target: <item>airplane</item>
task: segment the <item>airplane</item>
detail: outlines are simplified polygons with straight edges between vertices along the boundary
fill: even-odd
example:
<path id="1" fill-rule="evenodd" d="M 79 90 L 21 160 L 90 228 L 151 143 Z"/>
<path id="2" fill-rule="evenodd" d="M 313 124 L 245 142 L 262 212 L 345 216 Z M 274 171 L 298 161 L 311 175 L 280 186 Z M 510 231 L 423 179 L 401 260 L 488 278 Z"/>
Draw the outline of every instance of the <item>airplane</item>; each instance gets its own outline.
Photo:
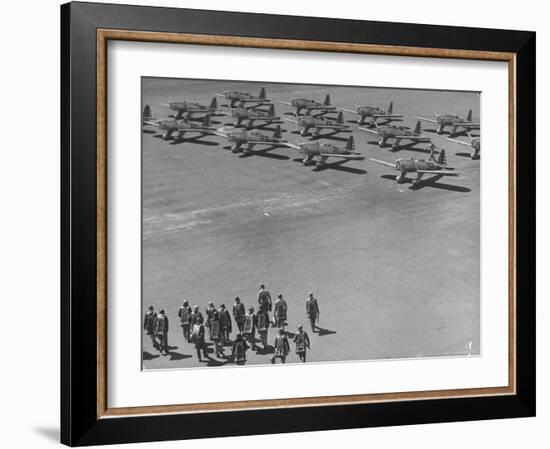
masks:
<path id="1" fill-rule="evenodd" d="M 472 137 L 468 132 L 467 134 L 470 140 L 469 142 L 456 139 L 447 138 L 447 140 L 463 145 L 471 146 L 473 150 L 470 156 L 472 160 L 476 160 L 480 158 L 480 137 Z"/>
<path id="2" fill-rule="evenodd" d="M 222 97 L 230 101 L 230 107 L 233 108 L 238 105 L 240 107 L 244 107 L 246 103 L 259 103 L 257 106 L 272 102 L 266 96 L 266 90 L 262 87 L 258 96 L 254 95 L 248 92 L 236 91 L 223 91 L 223 93 L 215 93 L 215 96 Z"/>
<path id="3" fill-rule="evenodd" d="M 239 129 L 230 129 L 220 128 L 213 134 L 226 138 L 229 142 L 233 143 L 231 150 L 234 154 L 243 151 L 244 154 L 250 153 L 253 149 L 255 145 L 285 146 L 287 142 L 281 139 L 281 128 L 278 124 L 272 136 L 265 135 L 256 130 L 250 130 L 246 131 Z M 242 148 L 243 145 L 247 145 L 245 149 Z"/>
<path id="4" fill-rule="evenodd" d="M 208 115 L 203 118 L 202 122 L 192 122 L 182 119 L 178 120 L 174 118 L 162 119 L 155 119 L 150 116 L 148 117 L 144 114 L 149 113 L 150 115 L 150 110 L 147 105 L 144 110 L 143 124 L 156 127 L 163 132 L 161 137 L 165 140 L 169 140 L 171 138 L 172 134 L 177 132 L 176 140 L 181 140 L 185 133 L 194 132 L 202 135 L 213 134 L 214 128 L 209 127 L 209 117 Z"/>
<path id="5" fill-rule="evenodd" d="M 415 173 L 418 175 L 412 181 L 413 186 L 418 185 L 421 181 L 424 174 L 432 174 L 442 176 L 446 175 L 455 176 L 461 173 L 453 170 L 447 166 L 445 149 L 441 149 L 439 156 L 436 161 L 435 154 L 435 145 L 430 143 L 430 155 L 428 159 L 404 158 L 397 159 L 394 163 L 383 161 L 376 159 L 369 159 L 373 162 L 393 168 L 399 172 L 399 174 L 396 178 L 396 182 L 401 183 L 405 182 L 405 175 L 408 173 Z"/>
<path id="6" fill-rule="evenodd" d="M 280 117 L 275 115 L 275 109 L 273 104 L 271 104 L 268 110 L 257 109 L 255 108 L 250 109 L 242 108 L 233 108 L 230 113 L 228 112 L 222 112 L 222 114 L 231 116 L 235 119 L 234 124 L 235 127 L 240 127 L 243 121 L 248 120 L 247 128 L 252 128 L 255 121 L 261 121 L 266 123 L 264 124 L 269 124 L 275 122 L 280 121 Z"/>
<path id="7" fill-rule="evenodd" d="M 416 117 L 420 120 L 436 124 L 438 125 L 437 132 L 438 134 L 442 134 L 446 126 L 452 127 L 452 131 L 451 134 L 456 134 L 459 127 L 468 131 L 474 129 L 479 129 L 480 125 L 479 121 L 477 122 L 472 121 L 472 110 L 470 109 L 468 113 L 466 118 L 461 118 L 456 114 L 438 114 L 434 112 L 435 119 L 433 119 L 422 117 Z"/>
<path id="8" fill-rule="evenodd" d="M 321 129 L 331 129 L 335 131 L 344 130 L 350 127 L 344 123 L 343 114 L 341 111 L 335 120 L 323 117 L 306 115 L 298 115 L 295 120 L 283 117 L 283 120 L 297 124 L 301 129 L 300 135 L 305 136 L 309 134 L 310 129 L 314 128 L 313 136 L 319 136 Z"/>
<path id="9" fill-rule="evenodd" d="M 175 119 L 181 119 L 185 113 L 185 118 L 191 120 L 194 113 L 202 113 L 210 115 L 216 113 L 218 107 L 216 98 L 214 97 L 211 102 L 209 106 L 203 105 L 197 102 L 177 101 L 170 101 L 167 103 L 161 103 L 161 105 L 167 107 L 172 110 L 177 112 Z"/>
<path id="10" fill-rule="evenodd" d="M 311 111 L 320 111 L 320 115 L 321 114 L 331 111 L 335 111 L 336 107 L 331 105 L 331 100 L 329 94 L 327 94 L 323 103 L 320 103 L 315 100 L 304 98 L 297 98 L 293 99 L 289 102 L 281 101 L 278 100 L 279 103 L 287 105 L 296 108 L 296 115 L 300 115 L 300 113 L 304 108 L 306 111 L 306 115 L 311 115 Z"/>
<path id="11" fill-rule="evenodd" d="M 303 164 L 307 166 L 315 164 L 317 168 L 321 168 L 325 165 L 326 161 L 329 157 L 348 159 L 364 159 L 359 152 L 354 151 L 355 149 L 355 142 L 353 136 L 350 136 L 344 148 L 339 147 L 333 144 L 329 143 L 312 142 L 310 141 L 298 143 L 297 145 L 286 143 L 286 146 L 299 150 L 304 155 Z M 315 157 L 319 157 L 317 161 L 314 160 Z"/>
<path id="12" fill-rule="evenodd" d="M 358 124 L 361 125 L 365 124 L 365 120 L 369 119 L 371 124 L 375 125 L 378 124 L 378 119 L 383 120 L 385 125 L 393 121 L 397 121 L 404 117 L 403 115 L 397 114 L 393 114 L 393 102 L 390 102 L 389 106 L 387 111 L 375 106 L 361 105 L 356 106 L 356 110 L 352 110 L 344 108 L 338 108 L 341 110 L 346 112 L 353 113 L 359 115 L 360 119 L 358 120 Z"/>
<path id="13" fill-rule="evenodd" d="M 375 134 L 381 137 L 380 141 L 378 143 L 381 148 L 385 147 L 388 140 L 391 139 L 395 139 L 391 150 L 397 149 L 400 145 L 401 140 L 407 140 L 413 142 L 431 143 L 431 138 L 423 135 L 422 132 L 421 122 L 418 121 L 414 130 L 412 130 L 408 127 L 404 126 L 384 126 L 372 128 L 359 127 L 359 129 Z"/>

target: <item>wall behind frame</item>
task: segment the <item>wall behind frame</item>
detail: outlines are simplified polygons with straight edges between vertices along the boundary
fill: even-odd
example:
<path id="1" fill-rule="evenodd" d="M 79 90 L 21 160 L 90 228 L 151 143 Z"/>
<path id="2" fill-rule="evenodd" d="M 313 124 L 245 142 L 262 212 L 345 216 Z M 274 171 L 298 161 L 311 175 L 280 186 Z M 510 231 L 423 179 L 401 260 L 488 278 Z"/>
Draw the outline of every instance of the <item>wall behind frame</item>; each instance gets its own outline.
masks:
<path id="1" fill-rule="evenodd" d="M 1 292 L 5 314 L 20 317 L 16 320 L 4 320 L 1 371 L 4 386 L 1 416 L 9 424 L 0 435 L 2 446 L 15 448 L 32 447 L 58 447 L 59 384 L 59 263 L 59 2 L 54 0 L 30 1 L 4 4 L 1 32 L 3 69 L 0 73 L 2 92 L 2 108 L 6 115 L 2 137 L 2 173 L 0 185 L 4 218 L 0 225 L 1 252 L 0 263 L 7 275 L 2 277 Z M 533 0 L 500 3 L 497 10 L 492 2 L 464 0 L 455 6 L 432 0 L 415 1 L 395 0 L 391 3 L 342 0 L 335 2 L 298 2 L 291 0 L 279 0 L 271 2 L 206 0 L 131 0 L 131 4 L 182 7 L 362 19 L 537 30 L 538 128 L 550 120 L 546 105 L 550 102 L 549 85 L 539 80 L 550 79 L 549 57 L 550 33 L 546 26 L 544 3 Z M 450 449 L 489 444 L 504 449 L 514 449 L 527 443 L 534 449 L 547 445 L 550 420 L 550 388 L 547 382 L 538 382 L 538 418 L 489 421 L 253 437 L 228 438 L 222 443 L 226 449 L 315 447 L 324 449 L 346 444 L 350 448 L 365 446 L 393 448 L 422 446 L 427 449 L 444 447 Z M 550 327 L 541 325 L 550 319 L 550 306 L 542 298 L 550 298 L 550 286 L 539 281 L 538 304 L 538 379 L 548 379 L 550 374 L 550 352 L 545 342 L 550 342 Z M 550 194 L 550 184 L 544 180 L 542 167 L 550 165 L 550 154 L 538 137 L 538 206 L 537 229 L 550 229 L 550 213 L 543 202 Z M 540 231 L 537 237 L 539 274 L 550 272 L 550 235 Z M 186 448 L 219 448 L 220 440 L 203 440 L 184 443 Z M 37 104 L 49 113 L 33 122 L 32 133 L 27 125 Z M 182 443 L 170 442 L 134 446 L 152 448 L 182 448 Z"/>

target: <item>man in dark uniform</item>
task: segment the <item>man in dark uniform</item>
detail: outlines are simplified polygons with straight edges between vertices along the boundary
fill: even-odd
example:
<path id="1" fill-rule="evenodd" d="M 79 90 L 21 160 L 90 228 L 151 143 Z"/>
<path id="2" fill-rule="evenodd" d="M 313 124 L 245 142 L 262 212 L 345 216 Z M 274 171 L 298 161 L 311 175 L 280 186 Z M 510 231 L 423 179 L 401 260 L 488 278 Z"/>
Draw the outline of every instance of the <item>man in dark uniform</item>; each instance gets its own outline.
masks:
<path id="1" fill-rule="evenodd" d="M 154 330 L 155 322 L 157 315 L 154 311 L 153 306 L 150 306 L 145 314 L 143 327 L 146 333 L 151 339 L 153 347 L 158 350 L 158 344 L 156 340 Z"/>
<path id="2" fill-rule="evenodd" d="M 274 318 L 275 326 L 279 328 L 283 328 L 286 324 L 287 318 L 287 302 L 283 299 L 283 295 L 279 294 L 275 302 L 274 307 Z"/>
<path id="3" fill-rule="evenodd" d="M 204 322 L 204 318 L 200 310 L 198 305 L 193 306 L 193 311 L 190 317 L 190 325 L 192 330 L 193 325 L 198 324 L 203 324 Z"/>
<path id="4" fill-rule="evenodd" d="M 295 335 L 293 340 L 296 345 L 296 352 L 302 362 L 305 363 L 306 361 L 306 353 L 307 349 L 310 349 L 310 342 L 308 334 L 303 330 L 303 326 L 300 324 L 298 327 L 298 331 Z"/>
<path id="5" fill-rule="evenodd" d="M 314 293 L 310 292 L 306 301 L 306 313 L 310 322 L 312 332 L 316 332 L 317 327 L 316 324 L 318 322 L 320 313 L 318 303 L 316 298 L 314 298 L 313 294 Z"/>
<path id="6" fill-rule="evenodd" d="M 264 349 L 266 349 L 268 345 L 268 332 L 270 324 L 268 313 L 267 311 L 258 311 L 256 315 L 256 319 L 255 320 L 257 325 L 257 329 Z"/>
<path id="7" fill-rule="evenodd" d="M 242 303 L 241 302 L 239 297 L 235 297 L 235 302 L 233 306 L 233 316 L 237 326 L 239 332 L 243 332 L 244 318 L 246 312 L 244 304 Z"/>
<path id="8" fill-rule="evenodd" d="M 232 330 L 232 326 L 231 317 L 228 310 L 226 310 L 225 304 L 221 304 L 219 312 L 220 329 L 221 339 L 221 343 L 224 347 L 229 340 Z"/>
<path id="9" fill-rule="evenodd" d="M 248 349 L 248 345 L 246 341 L 243 337 L 239 331 L 236 336 L 235 340 L 233 343 L 232 351 L 232 355 L 234 362 L 238 364 L 242 364 L 246 362 L 246 350 Z"/>
<path id="10" fill-rule="evenodd" d="M 220 315 L 218 311 L 215 309 L 210 313 L 209 322 L 209 336 L 210 340 L 214 343 L 215 352 L 217 357 L 225 357 L 225 354 L 223 352 L 223 339 L 221 330 Z"/>
<path id="11" fill-rule="evenodd" d="M 211 301 L 210 301 L 206 310 L 206 317 L 205 326 L 209 331 L 209 337 L 211 340 L 211 319 L 213 314 L 217 314 L 217 310 L 214 305 L 215 304 Z"/>
<path id="12" fill-rule="evenodd" d="M 253 351 L 256 347 L 255 340 L 255 333 L 257 325 L 256 321 L 256 317 L 254 313 L 254 307 L 249 307 L 249 313 L 245 315 L 245 318 L 243 328 L 243 334 L 244 338 L 248 340 L 248 341 Z"/>
<path id="13" fill-rule="evenodd" d="M 270 293 L 266 289 L 264 284 L 262 284 L 259 289 L 258 294 L 257 300 L 259 305 L 259 310 L 269 312 L 272 310 L 272 302 Z"/>
<path id="14" fill-rule="evenodd" d="M 162 355 L 168 355 L 168 339 L 169 323 L 168 318 L 165 313 L 164 309 L 161 309 L 158 314 L 155 321 L 154 331 L 155 335 L 159 342 L 159 350 Z"/>
<path id="15" fill-rule="evenodd" d="M 191 318 L 192 310 L 187 300 L 185 300 L 182 305 L 178 311 L 178 316 L 180 320 L 180 324 L 182 328 L 183 334 L 185 341 L 189 342 L 190 330 L 190 322 Z"/>
<path id="16" fill-rule="evenodd" d="M 208 356 L 206 348 L 205 339 L 205 326 L 202 322 L 194 324 L 191 336 L 191 340 L 194 344 L 199 362 L 202 362 L 201 351 L 203 352 L 204 358 L 208 359 Z"/>
<path id="17" fill-rule="evenodd" d="M 283 329 L 281 328 L 278 333 L 275 339 L 274 346 L 274 350 L 275 350 L 274 354 L 271 359 L 271 363 L 275 364 L 277 358 L 280 358 L 282 363 L 286 363 L 286 358 L 290 350 L 290 346 L 288 338 Z"/>

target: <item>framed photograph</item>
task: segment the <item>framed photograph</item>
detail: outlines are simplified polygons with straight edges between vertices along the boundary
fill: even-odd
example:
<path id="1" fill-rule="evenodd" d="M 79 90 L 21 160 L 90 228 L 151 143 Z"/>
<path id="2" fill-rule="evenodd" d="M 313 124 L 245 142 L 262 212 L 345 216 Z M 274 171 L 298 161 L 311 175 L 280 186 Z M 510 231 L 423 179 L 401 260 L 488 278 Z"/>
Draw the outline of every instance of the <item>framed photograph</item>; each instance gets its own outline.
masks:
<path id="1" fill-rule="evenodd" d="M 61 6 L 62 157 L 61 440 L 71 446 L 535 416 L 535 32 L 84 3 L 72 3 Z"/>

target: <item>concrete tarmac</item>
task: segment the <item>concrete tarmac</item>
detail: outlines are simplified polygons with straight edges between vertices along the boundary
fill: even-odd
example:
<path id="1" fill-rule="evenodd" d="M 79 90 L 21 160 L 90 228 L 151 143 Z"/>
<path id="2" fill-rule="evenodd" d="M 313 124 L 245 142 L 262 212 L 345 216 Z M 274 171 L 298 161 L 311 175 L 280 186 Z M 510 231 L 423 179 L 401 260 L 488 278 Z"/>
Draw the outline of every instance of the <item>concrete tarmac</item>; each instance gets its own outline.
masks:
<path id="1" fill-rule="evenodd" d="M 170 322 L 169 355 L 162 356 L 152 348 L 149 337 L 143 337 L 143 369 L 221 366 L 229 362 L 212 354 L 209 362 L 199 363 L 192 345 L 184 342 L 176 313 L 184 299 L 204 310 L 210 300 L 231 310 L 235 296 L 257 309 L 256 296 L 260 284 L 264 283 L 274 299 L 280 291 L 288 302 L 289 331 L 293 333 L 301 322 L 312 340 L 307 361 L 316 362 L 477 355 L 480 350 L 480 162 L 469 158 L 469 148 L 447 141 L 428 124 L 422 124 L 437 146 L 447 149 L 448 164 L 463 173 L 458 177 L 446 177 L 412 188 L 412 183 L 396 184 L 394 169 L 368 161 L 371 157 L 392 162 L 395 157 L 427 157 L 426 143 L 395 151 L 378 148 L 376 136 L 357 129 L 355 114 L 344 114 L 352 132 L 338 133 L 326 140 L 342 146 L 349 135 L 355 135 L 356 147 L 366 160 L 340 162 L 334 158 L 324 170 L 303 166 L 301 155 L 294 149 L 256 147 L 254 156 L 233 155 L 223 137 L 207 136 L 180 141 L 164 141 L 152 127 L 144 127 L 142 146 L 143 266 L 142 307 L 166 308 Z M 270 99 L 286 100 L 303 96 L 321 101 L 330 92 L 334 105 L 352 109 L 358 104 L 374 104 L 386 109 L 390 101 L 394 101 L 394 113 L 404 114 L 404 125 L 414 127 L 417 115 L 429 117 L 435 112 L 455 112 L 464 117 L 471 108 L 475 117 L 479 117 L 479 97 L 478 93 L 415 90 L 143 78 L 143 104 L 149 104 L 155 117 L 166 117 L 173 112 L 159 104 L 173 98 L 209 104 L 214 92 L 235 89 L 257 93 L 263 85 Z M 310 332 L 305 312 L 305 299 L 311 290 L 319 301 L 321 333 Z M 269 364 L 270 351 L 248 351 L 248 364 Z M 293 123 L 283 123 L 283 137 L 292 142 L 302 141 Z M 232 121 L 227 117 L 214 117 L 217 128 Z M 278 114 L 293 111 L 290 107 L 275 103 Z M 299 363 L 293 346 L 287 363 Z M 272 345 L 276 330 L 270 331 L 269 341 Z"/>

